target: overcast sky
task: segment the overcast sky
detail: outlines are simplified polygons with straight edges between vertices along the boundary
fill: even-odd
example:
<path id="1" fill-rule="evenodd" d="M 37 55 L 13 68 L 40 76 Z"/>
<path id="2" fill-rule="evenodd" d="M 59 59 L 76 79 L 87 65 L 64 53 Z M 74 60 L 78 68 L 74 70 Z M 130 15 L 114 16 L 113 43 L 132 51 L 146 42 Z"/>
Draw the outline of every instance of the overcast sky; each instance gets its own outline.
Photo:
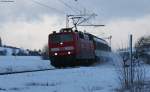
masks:
<path id="1" fill-rule="evenodd" d="M 106 37 L 110 35 L 112 35 L 112 48 L 116 49 L 117 48 L 128 45 L 128 40 L 129 34 L 131 34 L 132 33 L 134 38 L 134 42 L 139 38 L 142 36 L 150 35 L 150 0 L 7 0 L 8 1 L 14 1 L 12 2 L 4 2 L 5 0 L 0 0 L 0 36 L 3 40 L 3 44 L 15 46 L 24 48 L 33 49 L 41 49 L 47 42 L 48 38 L 48 34 L 55 30 L 57 31 L 63 27 L 65 27 L 65 19 L 66 14 L 76 14 L 83 13 L 86 9 L 86 13 L 95 13 L 99 16 L 92 20 L 91 19 L 92 23 L 100 24 L 104 24 L 107 26 L 103 27 L 89 27 L 81 28 L 81 29 L 100 37 Z"/>

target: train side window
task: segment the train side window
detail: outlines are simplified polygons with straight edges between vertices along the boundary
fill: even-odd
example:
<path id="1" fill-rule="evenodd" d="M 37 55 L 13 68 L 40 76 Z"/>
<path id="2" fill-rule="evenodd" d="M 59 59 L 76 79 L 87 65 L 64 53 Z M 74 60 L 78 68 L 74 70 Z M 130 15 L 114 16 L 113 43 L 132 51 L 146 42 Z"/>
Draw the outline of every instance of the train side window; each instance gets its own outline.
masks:
<path id="1" fill-rule="evenodd" d="M 84 39 L 84 35 L 81 33 L 79 33 L 79 37 L 82 39 Z"/>

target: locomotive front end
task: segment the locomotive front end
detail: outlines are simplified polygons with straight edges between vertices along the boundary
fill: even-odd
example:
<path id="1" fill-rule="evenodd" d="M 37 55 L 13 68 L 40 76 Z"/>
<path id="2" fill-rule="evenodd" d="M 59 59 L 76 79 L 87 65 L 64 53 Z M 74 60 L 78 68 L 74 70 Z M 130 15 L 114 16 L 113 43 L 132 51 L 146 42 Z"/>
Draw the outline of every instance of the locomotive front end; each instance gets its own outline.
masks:
<path id="1" fill-rule="evenodd" d="M 49 35 L 49 55 L 51 62 L 52 65 L 56 67 L 66 66 L 70 66 L 72 63 L 74 59 L 75 61 L 75 56 L 76 52 L 75 47 L 75 38 L 76 40 L 74 32 L 61 32 L 59 33 L 54 33 Z"/>

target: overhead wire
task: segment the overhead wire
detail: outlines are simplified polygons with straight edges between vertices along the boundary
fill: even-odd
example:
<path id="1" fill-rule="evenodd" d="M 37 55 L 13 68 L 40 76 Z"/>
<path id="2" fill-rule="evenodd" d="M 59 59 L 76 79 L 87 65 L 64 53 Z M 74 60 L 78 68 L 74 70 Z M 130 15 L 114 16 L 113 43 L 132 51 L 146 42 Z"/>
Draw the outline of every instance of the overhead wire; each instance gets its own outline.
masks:
<path id="1" fill-rule="evenodd" d="M 41 6 L 48 8 L 52 10 L 54 10 L 62 14 L 64 14 L 66 13 L 53 7 L 51 7 L 45 4 L 38 1 L 32 0 L 31 0 L 32 2 Z"/>
<path id="2" fill-rule="evenodd" d="M 86 10 L 84 11 L 85 14 L 81 14 L 82 11 L 77 8 L 71 6 L 62 0 L 58 0 L 61 3 L 76 13 L 77 13 L 77 14 L 80 13 L 81 15 L 87 16 L 87 14 L 86 14 Z M 54 10 L 62 14 L 67 14 L 64 12 L 58 9 L 47 5 L 43 3 L 41 3 L 42 2 L 36 1 L 36 0 L 31 0 L 33 3 L 37 4 L 46 8 L 48 8 L 52 10 Z M 80 26 L 80 24 L 82 24 L 83 22 L 87 22 L 89 19 L 95 16 L 94 12 L 93 14 L 89 14 L 87 18 L 83 18 L 84 19 L 79 22 L 79 19 L 77 23 L 78 26 Z M 86 9 L 83 5 L 80 4 L 80 5 L 82 8 Z M 94 25 L 90 23 L 91 25 Z M 89 22 L 88 22 L 89 23 Z M 81 25 L 82 26 L 82 25 Z M 85 25 L 86 26 L 86 25 Z M 97 25 L 96 26 L 97 26 Z"/>
<path id="3" fill-rule="evenodd" d="M 75 12 L 76 13 L 80 13 L 82 11 L 76 8 L 71 6 L 62 0 L 58 0 L 58 1 L 67 7 L 71 10 Z"/>
<path id="4" fill-rule="evenodd" d="M 45 4 L 35 0 L 30 0 L 33 2 L 41 6 L 51 9 L 63 14 L 67 14 L 66 13 L 62 11 L 55 8 L 49 6 Z M 62 0 L 57 0 L 67 7 L 76 13 L 80 13 L 78 12 L 82 13 L 80 12 L 82 11 L 69 5 L 65 2 Z M 82 24 L 82 23 L 87 21 L 88 20 L 92 17 L 93 17 L 93 14 L 91 14 L 88 18 L 84 18 L 83 20 L 78 23 L 78 25 Z M 83 7 L 82 5 L 81 7 Z"/>
<path id="5" fill-rule="evenodd" d="M 88 13 L 92 10 L 88 10 L 83 4 L 82 4 L 77 1 L 76 1 L 78 6 L 82 8 L 83 8 L 83 14 L 80 14 L 86 16 L 84 17 L 83 18 L 78 24 L 79 25 L 85 22 L 86 22 L 92 25 L 92 24 L 87 21 L 93 17 L 94 18 L 96 16 L 98 16 L 92 11 L 92 13 Z"/>

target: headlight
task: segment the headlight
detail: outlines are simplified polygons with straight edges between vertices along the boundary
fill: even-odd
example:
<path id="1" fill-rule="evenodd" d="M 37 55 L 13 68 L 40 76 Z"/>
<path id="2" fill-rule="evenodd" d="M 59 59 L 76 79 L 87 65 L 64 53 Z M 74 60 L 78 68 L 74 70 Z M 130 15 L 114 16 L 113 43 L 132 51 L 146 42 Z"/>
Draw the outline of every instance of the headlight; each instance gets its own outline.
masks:
<path id="1" fill-rule="evenodd" d="M 57 54 L 59 53 L 54 53 L 55 56 L 59 55 Z"/>
<path id="2" fill-rule="evenodd" d="M 68 54 L 70 55 L 71 53 L 69 50 Z"/>

